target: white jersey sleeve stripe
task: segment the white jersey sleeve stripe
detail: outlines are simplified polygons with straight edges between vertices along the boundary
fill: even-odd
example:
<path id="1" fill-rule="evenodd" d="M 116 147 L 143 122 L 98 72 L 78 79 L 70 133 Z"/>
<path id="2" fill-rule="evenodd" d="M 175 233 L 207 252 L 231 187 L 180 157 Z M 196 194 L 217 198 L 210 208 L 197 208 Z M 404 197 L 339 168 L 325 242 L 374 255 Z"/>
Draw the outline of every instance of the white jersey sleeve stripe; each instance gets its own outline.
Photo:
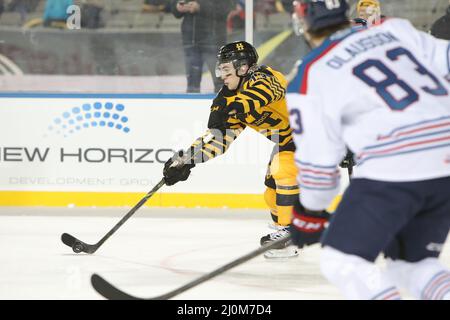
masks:
<path id="1" fill-rule="evenodd" d="M 322 191 L 335 190 L 339 186 L 340 180 L 340 172 L 336 166 L 330 166 L 316 165 L 309 163 L 298 161 L 296 162 L 299 166 L 299 184 L 301 188 L 311 190 L 317 190 Z"/>
<path id="2" fill-rule="evenodd" d="M 421 131 L 422 133 L 418 135 L 404 134 L 399 135 L 389 140 L 391 140 L 391 141 L 366 147 L 362 150 L 369 150 L 374 149 L 385 146 L 390 145 L 409 140 L 416 138 L 428 137 L 442 133 L 445 133 L 450 131 L 450 121 L 449 123 L 438 126 L 433 126 L 435 127 L 431 130 L 427 130 L 423 129 L 419 130 L 415 130 L 415 132 L 417 132 Z M 439 129 L 440 130 L 435 130 L 435 129 Z M 425 131 L 425 133 L 422 132 Z"/>
<path id="3" fill-rule="evenodd" d="M 311 176 L 322 177 L 327 176 L 325 177 L 330 177 L 335 178 L 333 177 L 338 177 L 340 173 L 338 169 L 337 171 L 336 167 L 333 168 L 333 171 L 319 170 L 310 167 L 299 165 L 300 174 L 306 174 L 304 173 L 311 175 Z"/>
<path id="4" fill-rule="evenodd" d="M 298 160 L 295 161 L 301 166 L 309 166 L 315 168 L 324 169 L 328 169 L 334 171 L 336 170 L 336 165 L 325 166 L 323 165 L 318 165 L 305 162 Z"/>
<path id="5" fill-rule="evenodd" d="M 373 145 L 364 148 L 362 153 L 369 153 L 373 150 L 375 150 L 402 142 L 406 141 L 411 140 L 443 134 L 450 133 L 450 122 L 438 126 L 434 126 L 431 128 L 419 130 L 415 130 L 413 133 L 420 131 L 422 132 L 418 135 L 410 134 L 412 133 L 399 135 L 394 138 L 394 140 L 390 139 L 391 141 Z"/>
<path id="6" fill-rule="evenodd" d="M 403 155 L 403 154 L 423 151 L 427 151 L 433 149 L 447 147 L 450 139 L 450 121 L 446 120 L 450 117 L 444 117 L 434 120 L 421 122 L 420 124 L 428 123 L 432 125 L 421 127 L 416 124 L 401 127 L 404 128 L 413 128 L 413 130 L 405 131 L 399 131 L 394 135 L 391 134 L 397 130 L 392 131 L 390 135 L 380 137 L 377 141 L 384 140 L 388 141 L 376 144 L 363 148 L 361 152 L 357 154 L 357 160 L 359 165 L 370 159 L 390 156 Z"/>
<path id="7" fill-rule="evenodd" d="M 420 126 L 426 124 L 431 124 L 436 127 L 440 127 L 441 125 L 445 125 L 447 124 L 446 120 L 450 120 L 450 116 L 443 116 L 445 117 L 440 117 L 438 118 L 414 123 L 395 128 L 386 135 L 380 135 L 377 140 L 382 140 L 391 138 L 395 138 L 402 135 L 419 131 L 430 128 L 431 127 L 416 128 L 414 127 Z M 413 131 L 402 131 L 405 129 L 413 129 Z"/>
<path id="8" fill-rule="evenodd" d="M 428 146 L 421 148 L 412 149 L 404 151 L 390 153 L 371 155 L 367 156 L 361 160 L 358 157 L 357 161 L 357 165 L 361 165 L 369 160 L 373 159 L 389 157 L 398 156 L 407 154 L 427 151 L 437 149 L 443 148 L 444 149 L 450 147 L 450 142 L 441 144 L 433 144 L 436 142 L 450 141 L 450 136 L 440 139 L 435 139 L 434 141 L 430 141 L 426 142 L 430 146 Z M 424 143 L 420 143 L 418 144 L 422 144 Z"/>
<path id="9" fill-rule="evenodd" d="M 306 174 L 304 174 L 303 173 L 302 178 L 307 179 L 311 179 L 319 181 L 332 181 L 336 178 L 334 177 L 322 177 L 314 176 Z"/>
<path id="10" fill-rule="evenodd" d="M 438 137 L 433 137 L 433 139 L 422 140 L 409 142 L 405 144 L 384 149 L 383 148 L 360 153 L 358 157 L 362 158 L 365 156 L 377 155 L 382 154 L 387 154 L 391 153 L 395 156 L 395 151 L 408 148 L 409 147 L 420 145 L 425 145 L 450 140 L 450 131 L 448 130 L 447 130 L 442 133 L 437 133 L 432 135 L 438 135 Z M 404 141 L 409 139 L 402 139 Z M 429 135 L 425 135 L 423 136 L 427 136 Z"/>
<path id="11" fill-rule="evenodd" d="M 433 136 L 433 140 L 438 141 L 446 140 L 445 135 L 450 135 L 450 129 L 442 131 L 430 133 L 412 137 L 407 138 L 403 138 L 397 141 L 388 142 L 384 144 L 377 147 L 372 147 L 370 151 L 364 151 L 358 155 L 361 157 L 368 155 L 384 153 L 390 150 L 383 147 L 389 146 L 395 149 L 400 149 L 405 147 L 405 145 L 393 146 L 393 145 L 401 143 L 406 141 L 410 142 L 414 145 L 421 144 L 431 140 L 417 140 L 423 138 L 427 138 Z"/>
<path id="12" fill-rule="evenodd" d="M 387 149 L 382 149 L 387 146 L 393 147 L 393 145 L 408 141 L 408 142 L 413 141 L 413 143 L 417 143 L 418 138 L 419 139 L 432 137 L 435 139 L 440 139 L 445 137 L 445 136 L 450 134 L 450 126 L 447 130 L 443 130 L 435 132 L 418 135 L 409 137 L 402 138 L 398 140 L 389 142 L 375 146 L 368 147 L 363 150 L 371 150 L 369 151 L 363 151 L 360 155 L 360 156 L 373 154 L 381 152 L 382 152 Z M 401 146 L 395 146 L 396 148 Z M 424 142 L 423 140 L 420 142 Z"/>

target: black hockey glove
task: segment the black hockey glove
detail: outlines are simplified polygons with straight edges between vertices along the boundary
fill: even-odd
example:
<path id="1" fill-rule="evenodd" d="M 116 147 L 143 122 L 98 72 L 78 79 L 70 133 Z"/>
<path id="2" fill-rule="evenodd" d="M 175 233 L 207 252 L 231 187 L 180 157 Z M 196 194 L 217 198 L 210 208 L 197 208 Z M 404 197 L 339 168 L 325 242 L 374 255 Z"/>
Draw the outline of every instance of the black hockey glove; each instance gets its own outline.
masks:
<path id="1" fill-rule="evenodd" d="M 181 149 L 170 159 L 166 162 L 163 170 L 163 174 L 166 185 L 170 186 L 175 184 L 180 181 L 184 181 L 188 179 L 192 168 L 195 167 L 195 163 L 190 163 L 191 161 L 187 159 L 185 154 Z"/>
<path id="2" fill-rule="evenodd" d="M 227 109 L 227 103 L 226 98 L 219 94 L 213 101 L 211 108 L 211 111 L 208 123 L 208 129 L 217 129 L 223 131 L 229 128 L 228 122 L 229 115 Z"/>
<path id="3" fill-rule="evenodd" d="M 306 245 L 311 245 L 319 242 L 322 234 L 327 225 L 331 215 L 326 210 L 320 211 L 310 211 L 304 208 L 298 199 L 293 208 L 293 215 L 290 227 L 290 231 L 293 244 L 301 248 Z"/>

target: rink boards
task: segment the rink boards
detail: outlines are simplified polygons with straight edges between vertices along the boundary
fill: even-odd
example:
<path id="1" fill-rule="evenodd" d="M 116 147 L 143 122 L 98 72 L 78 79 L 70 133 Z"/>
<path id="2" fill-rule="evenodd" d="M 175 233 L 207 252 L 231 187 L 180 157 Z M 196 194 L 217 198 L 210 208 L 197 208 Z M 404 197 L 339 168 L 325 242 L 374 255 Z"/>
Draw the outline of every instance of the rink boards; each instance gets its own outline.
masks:
<path id="1" fill-rule="evenodd" d="M 164 162 L 177 150 L 186 149 L 194 140 L 205 132 L 212 95 L 201 95 L 73 94 L 23 94 L 0 94 L 0 126 L 2 141 L 0 148 L 0 205 L 21 206 L 131 206 L 161 180 Z M 265 208 L 262 195 L 265 187 L 263 183 L 273 144 L 262 136 L 247 128 L 225 154 L 193 169 L 189 180 L 170 187 L 164 187 L 147 204 L 151 206 L 257 208 Z M 345 179 L 341 188 L 345 188 Z"/>

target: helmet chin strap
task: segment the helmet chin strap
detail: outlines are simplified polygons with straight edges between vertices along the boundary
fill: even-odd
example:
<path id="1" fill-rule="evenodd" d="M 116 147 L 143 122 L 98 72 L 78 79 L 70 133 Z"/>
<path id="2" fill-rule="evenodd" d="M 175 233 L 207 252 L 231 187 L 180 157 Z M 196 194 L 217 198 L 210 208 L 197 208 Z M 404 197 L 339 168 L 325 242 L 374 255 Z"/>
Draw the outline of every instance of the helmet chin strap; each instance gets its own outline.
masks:
<path id="1" fill-rule="evenodd" d="M 239 75 L 238 73 L 240 68 L 241 70 L 242 66 L 238 69 L 236 69 L 236 76 L 239 77 L 239 81 L 237 89 L 241 88 L 241 86 L 245 78 L 249 73 L 250 72 L 256 68 L 256 64 L 253 65 L 248 67 L 248 69 L 244 75 Z"/>
<path id="2" fill-rule="evenodd" d="M 240 80 L 239 78 L 239 81 L 237 89 L 240 89 L 243 83 L 245 76 L 239 76 Z"/>
<path id="3" fill-rule="evenodd" d="M 239 82 L 237 87 L 236 90 L 240 89 L 243 83 L 244 79 L 248 73 L 247 71 L 245 75 L 239 75 L 239 71 L 237 68 L 235 71 L 236 76 L 239 77 Z"/>

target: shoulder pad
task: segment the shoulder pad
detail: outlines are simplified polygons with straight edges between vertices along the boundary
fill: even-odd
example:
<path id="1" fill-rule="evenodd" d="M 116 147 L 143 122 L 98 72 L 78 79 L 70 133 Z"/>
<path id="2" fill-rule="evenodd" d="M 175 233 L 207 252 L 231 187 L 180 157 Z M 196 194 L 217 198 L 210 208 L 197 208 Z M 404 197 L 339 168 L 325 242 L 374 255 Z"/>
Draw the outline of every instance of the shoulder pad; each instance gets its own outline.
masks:
<path id="1" fill-rule="evenodd" d="M 273 74 L 266 66 L 262 65 L 263 66 L 257 66 L 259 67 L 249 74 L 248 79 L 248 80 L 255 81 L 273 76 Z"/>

